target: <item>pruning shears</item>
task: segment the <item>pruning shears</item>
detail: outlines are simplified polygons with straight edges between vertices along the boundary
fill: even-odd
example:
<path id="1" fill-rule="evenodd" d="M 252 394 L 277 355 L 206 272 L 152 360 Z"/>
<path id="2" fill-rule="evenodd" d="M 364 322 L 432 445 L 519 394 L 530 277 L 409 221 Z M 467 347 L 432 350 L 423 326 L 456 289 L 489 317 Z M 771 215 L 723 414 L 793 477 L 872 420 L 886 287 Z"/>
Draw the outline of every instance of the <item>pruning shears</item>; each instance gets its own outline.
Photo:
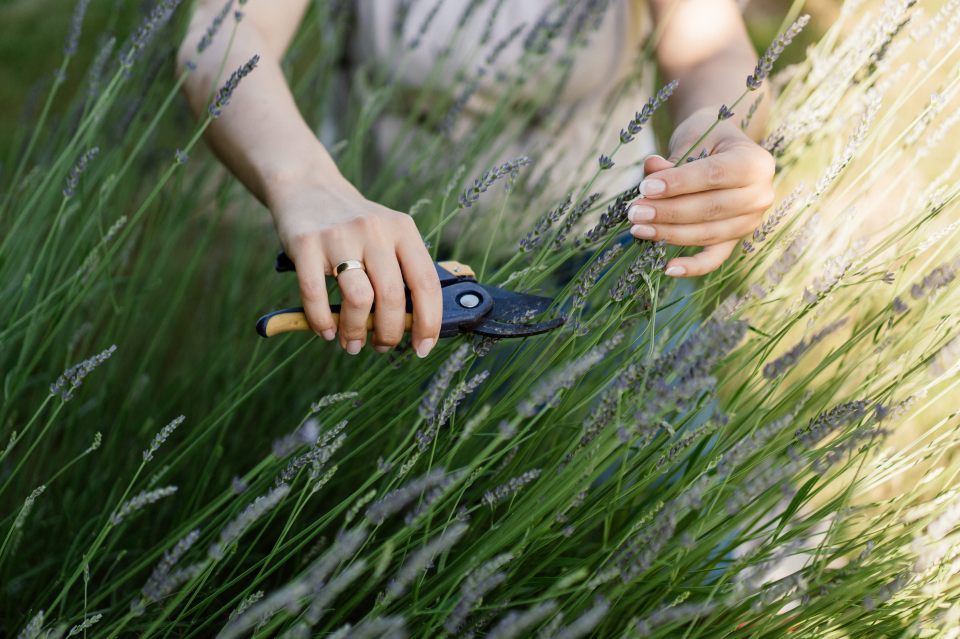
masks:
<path id="1" fill-rule="evenodd" d="M 547 310 L 553 301 L 549 298 L 511 291 L 477 282 L 474 270 L 469 266 L 455 261 L 434 262 L 442 290 L 443 314 L 440 337 L 449 337 L 469 333 L 495 338 L 525 337 L 544 333 L 560 327 L 566 319 L 562 316 L 528 324 L 531 319 Z M 256 326 L 257 332 L 264 337 L 290 332 L 310 330 L 302 307 L 293 307 L 275 311 L 261 317 Z M 280 252 L 274 268 L 279 272 L 295 271 L 295 265 L 285 253 Z M 407 289 L 405 329 L 410 330 L 412 323 L 412 302 Z M 333 320 L 339 322 L 340 304 L 331 304 Z M 368 320 L 368 330 L 372 330 L 374 317 L 372 313 Z"/>

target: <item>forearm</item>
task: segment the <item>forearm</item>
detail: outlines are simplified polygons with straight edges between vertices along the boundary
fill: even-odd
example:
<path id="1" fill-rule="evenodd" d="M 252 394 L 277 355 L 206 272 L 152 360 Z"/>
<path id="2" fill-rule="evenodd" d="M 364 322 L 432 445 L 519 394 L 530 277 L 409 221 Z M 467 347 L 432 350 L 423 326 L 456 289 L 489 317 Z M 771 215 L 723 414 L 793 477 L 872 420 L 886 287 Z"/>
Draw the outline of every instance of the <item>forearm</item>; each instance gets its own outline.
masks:
<path id="1" fill-rule="evenodd" d="M 255 54 L 260 54 L 260 62 L 256 70 L 243 80 L 220 117 L 213 121 L 206 131 L 207 141 L 219 158 L 260 201 L 274 209 L 273 205 L 293 185 L 308 183 L 332 189 L 352 189 L 300 113 L 280 67 L 280 59 L 287 43 L 266 38 L 250 19 L 239 22 L 232 43 L 227 24 L 203 53 L 197 53 L 197 45 L 213 15 L 202 6 L 193 17 L 190 29 L 178 55 L 180 67 L 192 61 L 197 67 L 188 77 L 184 89 L 192 110 L 199 116 L 204 115 L 214 92 L 233 70 L 245 63 Z"/>
<path id="2" fill-rule="evenodd" d="M 715 113 L 722 104 L 730 105 L 744 92 L 746 77 L 753 71 L 757 58 L 735 3 L 730 0 L 655 0 L 651 3 L 655 21 L 660 24 L 661 34 L 656 50 L 658 63 L 667 81 L 676 79 L 680 83 L 670 102 L 670 108 L 678 123 L 700 110 L 707 109 Z M 747 133 L 755 140 L 763 136 L 769 99 L 765 96 L 752 119 Z M 765 87 L 743 99 L 736 109 L 738 117 L 745 116 L 751 104 L 767 89 Z"/>

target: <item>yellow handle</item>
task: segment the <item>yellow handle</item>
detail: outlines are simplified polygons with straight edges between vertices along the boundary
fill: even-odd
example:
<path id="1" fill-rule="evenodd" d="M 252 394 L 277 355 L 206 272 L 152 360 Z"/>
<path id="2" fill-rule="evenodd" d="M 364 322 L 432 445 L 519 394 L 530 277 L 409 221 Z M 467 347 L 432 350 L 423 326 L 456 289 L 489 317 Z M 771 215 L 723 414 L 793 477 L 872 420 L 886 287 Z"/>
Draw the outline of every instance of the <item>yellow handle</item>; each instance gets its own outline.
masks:
<path id="1" fill-rule="evenodd" d="M 283 333 L 309 331 L 311 330 L 307 321 L 305 313 L 301 310 L 285 310 L 272 314 L 261 319 L 257 327 L 258 332 L 265 337 L 269 337 Z M 404 330 L 409 331 L 412 326 L 412 313 L 405 313 Z M 367 318 L 367 331 L 373 330 L 374 313 Z M 332 316 L 335 323 L 339 325 L 340 312 L 333 312 Z"/>

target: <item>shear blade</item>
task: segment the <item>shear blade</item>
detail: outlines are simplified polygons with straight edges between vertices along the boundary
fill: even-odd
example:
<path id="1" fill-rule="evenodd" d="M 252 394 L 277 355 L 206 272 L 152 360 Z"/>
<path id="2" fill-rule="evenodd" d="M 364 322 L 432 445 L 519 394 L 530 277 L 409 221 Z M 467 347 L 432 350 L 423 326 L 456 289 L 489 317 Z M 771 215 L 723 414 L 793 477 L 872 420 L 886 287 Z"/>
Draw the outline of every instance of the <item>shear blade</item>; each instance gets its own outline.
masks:
<path id="1" fill-rule="evenodd" d="M 490 319 L 486 319 L 478 325 L 471 328 L 471 332 L 482 336 L 498 338 L 525 337 L 545 333 L 560 327 L 564 322 L 566 318 L 559 317 L 548 321 L 531 324 L 514 324 L 501 322 Z"/>
<path id="2" fill-rule="evenodd" d="M 493 301 L 493 308 L 487 317 L 494 320 L 504 322 L 514 322 L 533 317 L 547 310 L 552 303 L 552 299 L 540 296 L 515 292 L 489 285 L 481 284 L 480 286 L 489 294 Z"/>
<path id="3" fill-rule="evenodd" d="M 564 323 L 565 318 L 560 317 L 541 322 L 531 323 L 521 323 L 546 311 L 552 305 L 552 299 L 540 296 L 515 292 L 488 285 L 481 285 L 493 300 L 493 308 L 478 325 L 471 327 L 471 331 L 484 336 L 501 338 L 510 337 L 520 337 L 541 334 L 557 328 Z"/>

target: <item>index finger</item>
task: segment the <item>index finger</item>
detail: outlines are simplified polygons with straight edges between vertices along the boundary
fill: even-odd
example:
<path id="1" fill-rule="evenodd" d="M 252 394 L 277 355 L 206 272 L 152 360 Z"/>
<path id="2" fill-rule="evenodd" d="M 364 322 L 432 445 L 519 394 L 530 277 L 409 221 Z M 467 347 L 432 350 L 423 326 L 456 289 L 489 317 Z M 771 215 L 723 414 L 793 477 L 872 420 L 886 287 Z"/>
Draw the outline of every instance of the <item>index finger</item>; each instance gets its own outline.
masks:
<path id="1" fill-rule="evenodd" d="M 767 168 L 758 154 L 731 149 L 702 159 L 676 167 L 664 169 L 646 176 L 640 186 L 641 194 L 646 198 L 659 199 L 717 189 L 735 188 L 747 186 L 754 182 L 759 171 L 765 173 Z"/>

